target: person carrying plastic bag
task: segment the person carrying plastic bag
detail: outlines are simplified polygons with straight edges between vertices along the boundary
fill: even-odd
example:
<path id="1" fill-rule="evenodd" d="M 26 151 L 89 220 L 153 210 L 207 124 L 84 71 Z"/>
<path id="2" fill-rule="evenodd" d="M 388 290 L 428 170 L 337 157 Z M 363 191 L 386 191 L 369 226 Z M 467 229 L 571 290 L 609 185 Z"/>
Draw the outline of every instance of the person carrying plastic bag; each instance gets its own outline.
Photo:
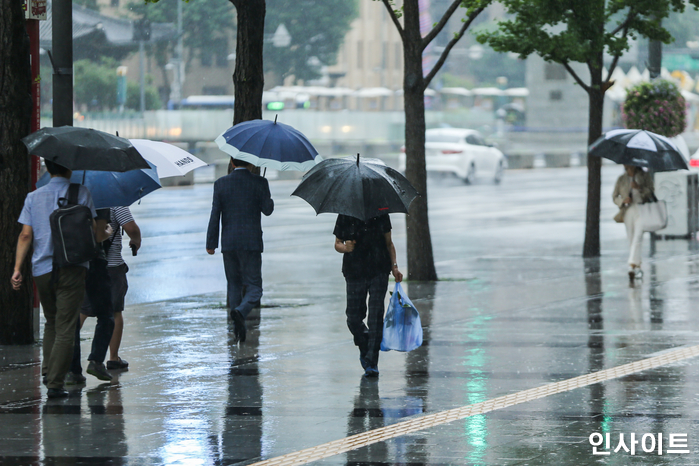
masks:
<path id="1" fill-rule="evenodd" d="M 423 339 L 423 334 L 420 317 L 418 311 L 412 303 L 399 282 L 397 282 L 390 300 L 387 312 L 384 318 L 383 336 L 380 348 L 383 352 L 392 350 L 404 352 L 412 351 L 422 345 Z"/>
<path id="2" fill-rule="evenodd" d="M 388 213 L 365 221 L 345 215 L 339 215 L 334 230 L 336 251 L 343 254 L 342 272 L 346 280 L 347 301 L 346 314 L 348 327 L 360 352 L 360 364 L 365 371 L 364 376 L 375 377 L 379 376 L 378 363 L 382 334 L 385 296 L 388 288 L 388 276 L 390 272 L 398 283 L 403 277 L 396 263 L 396 250 L 391 238 L 391 225 Z"/>

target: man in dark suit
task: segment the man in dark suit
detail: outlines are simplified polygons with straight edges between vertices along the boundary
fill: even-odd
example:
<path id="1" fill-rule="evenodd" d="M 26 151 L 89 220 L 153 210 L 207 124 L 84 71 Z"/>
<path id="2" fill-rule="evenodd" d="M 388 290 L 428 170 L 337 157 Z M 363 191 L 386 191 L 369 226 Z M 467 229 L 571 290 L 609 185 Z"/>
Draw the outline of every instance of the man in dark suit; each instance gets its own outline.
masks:
<path id="1" fill-rule="evenodd" d="M 230 316 L 233 323 L 235 336 L 238 341 L 244 342 L 246 337 L 245 319 L 262 296 L 261 255 L 263 248 L 261 221 L 261 214 L 268 216 L 274 211 L 274 203 L 271 197 L 268 181 L 264 178 L 251 173 L 247 168 L 250 164 L 233 158 L 232 163 L 235 168 L 231 173 L 217 180 L 214 185 L 213 204 L 207 234 L 206 249 L 209 254 L 213 254 L 218 246 L 219 224 L 222 224 L 221 241 L 221 249 L 228 286 L 228 297 L 230 309 Z"/>

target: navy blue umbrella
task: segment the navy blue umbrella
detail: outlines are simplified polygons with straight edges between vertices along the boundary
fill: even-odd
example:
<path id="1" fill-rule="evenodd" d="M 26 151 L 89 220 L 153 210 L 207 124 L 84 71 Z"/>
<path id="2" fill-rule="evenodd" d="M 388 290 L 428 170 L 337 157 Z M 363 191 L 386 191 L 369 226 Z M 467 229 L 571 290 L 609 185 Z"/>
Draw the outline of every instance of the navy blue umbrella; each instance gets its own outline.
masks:
<path id="1" fill-rule="evenodd" d="M 245 161 L 259 167 L 263 167 L 278 170 L 292 170 L 307 171 L 322 160 L 317 151 L 302 133 L 288 125 L 277 123 L 275 118 L 275 122 L 267 120 L 252 120 L 240 123 L 228 129 L 215 140 L 220 149 L 237 159 Z"/>
<path id="2" fill-rule="evenodd" d="M 155 165 L 149 162 L 151 169 L 142 169 L 123 172 L 93 171 L 72 171 L 71 183 L 83 184 L 90 190 L 96 208 L 102 208 L 122 206 L 128 206 L 139 200 L 147 194 L 161 187 Z M 37 183 L 37 188 L 49 183 L 50 173 L 45 173 Z"/>

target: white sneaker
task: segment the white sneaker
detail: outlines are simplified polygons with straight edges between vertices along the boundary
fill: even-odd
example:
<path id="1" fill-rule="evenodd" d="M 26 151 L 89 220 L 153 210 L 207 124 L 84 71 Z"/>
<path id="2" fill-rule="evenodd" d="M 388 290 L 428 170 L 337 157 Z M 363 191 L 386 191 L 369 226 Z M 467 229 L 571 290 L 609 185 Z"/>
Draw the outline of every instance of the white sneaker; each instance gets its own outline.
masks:
<path id="1" fill-rule="evenodd" d="M 643 272 L 640 267 L 636 267 L 635 270 L 635 278 L 637 279 L 641 279 L 643 276 Z"/>

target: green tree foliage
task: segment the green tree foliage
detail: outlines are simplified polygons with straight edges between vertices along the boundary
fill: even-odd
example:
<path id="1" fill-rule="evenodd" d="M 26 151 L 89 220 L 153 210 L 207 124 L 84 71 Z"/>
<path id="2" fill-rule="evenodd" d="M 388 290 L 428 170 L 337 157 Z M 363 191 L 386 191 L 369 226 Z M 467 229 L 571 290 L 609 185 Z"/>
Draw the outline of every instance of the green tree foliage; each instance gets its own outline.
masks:
<path id="1" fill-rule="evenodd" d="M 185 46 L 193 52 L 186 57 L 188 61 L 210 51 L 212 43 L 219 43 L 226 40 L 235 27 L 236 22 L 233 8 L 229 1 L 221 0 L 188 0 L 182 9 L 183 39 Z M 139 17 L 148 19 L 153 22 L 177 23 L 177 2 L 182 0 L 168 0 L 150 1 L 137 0 L 129 4 L 130 11 Z M 165 54 L 168 44 L 164 43 L 160 45 L 155 45 L 154 52 L 158 58 L 159 65 L 163 66 L 168 62 Z M 225 48 L 233 50 L 233 44 L 226 43 Z"/>
<path id="2" fill-rule="evenodd" d="M 357 0 L 268 0 L 265 27 L 266 38 L 264 52 L 266 71 L 271 71 L 282 79 L 292 74 L 296 80 L 307 80 L 320 77 L 320 65 L 332 65 L 336 63 L 337 53 L 352 22 L 358 15 L 358 7 Z M 276 47 L 271 39 L 280 24 L 284 25 L 292 39 L 288 47 Z M 311 57 L 318 58 L 314 61 Z"/>
<path id="3" fill-rule="evenodd" d="M 625 126 L 631 129 L 641 129 L 653 132 L 668 137 L 675 137 L 684 131 L 686 123 L 686 103 L 680 91 L 675 84 L 666 80 L 657 79 L 650 82 L 641 83 L 629 89 L 622 109 Z"/>
<path id="4" fill-rule="evenodd" d="M 699 41 L 699 29 L 696 24 L 699 24 L 699 11 L 693 9 L 689 9 L 681 12 L 671 12 L 667 19 L 663 21 L 663 26 L 668 30 L 674 40 L 663 48 L 666 50 L 679 49 L 686 49 L 688 41 Z M 644 40 L 639 43 L 640 48 L 647 47 L 647 41 Z"/>
<path id="5" fill-rule="evenodd" d="M 508 80 L 508 87 L 525 87 L 525 61 L 513 58 L 504 53 L 498 53 L 491 49 L 486 47 L 484 51 L 483 56 L 480 60 L 473 62 L 469 70 L 469 74 L 473 77 L 478 86 L 495 86 L 497 77 L 505 76 Z"/>
<path id="6" fill-rule="evenodd" d="M 75 4 L 84 6 L 93 10 L 99 11 L 99 6 L 97 2 L 97 0 L 73 0 L 71 1 Z"/>
<path id="7" fill-rule="evenodd" d="M 84 105 L 91 110 L 111 110 L 117 107 L 116 99 L 117 79 L 116 69 L 118 65 L 112 60 L 106 59 L 101 63 L 97 63 L 84 59 L 74 62 L 74 74 L 75 78 L 74 93 L 75 103 L 80 106 Z M 140 87 L 138 83 L 127 82 L 127 101 L 125 107 L 133 109 L 140 109 Z M 162 105 L 156 89 L 150 85 L 146 85 L 146 110 L 160 109 Z"/>
<path id="8" fill-rule="evenodd" d="M 403 0 L 401 8 L 396 7 L 394 0 L 381 0 L 401 38 L 403 49 L 404 65 L 403 72 L 404 108 L 406 125 L 405 129 L 406 177 L 421 195 L 412 203 L 406 220 L 407 238 L 408 279 L 419 281 L 433 281 L 437 279 L 429 225 L 427 195 L 425 150 L 425 90 L 440 70 L 453 47 L 464 35 L 473 22 L 491 2 L 491 0 L 452 0 L 447 4 L 438 21 L 427 34 L 423 36 L 420 25 L 420 4 L 418 0 Z M 448 40 L 432 68 L 426 75 L 422 65 L 424 50 L 444 29 L 457 10 L 463 12 L 461 28 Z"/>
<path id="9" fill-rule="evenodd" d="M 478 40 L 491 46 L 497 51 L 518 53 L 521 59 L 535 53 L 549 61 L 562 64 L 589 96 L 589 117 L 588 142 L 592 144 L 602 133 L 602 116 L 605 92 L 612 84 L 609 77 L 617 65 L 619 57 L 629 48 L 629 39 L 640 36 L 666 43 L 672 42 L 672 36 L 660 23 L 672 12 L 683 12 L 686 5 L 683 0 L 501 0 L 511 18 L 500 22 L 497 30 L 478 34 Z M 588 160 L 588 191 L 585 242 L 583 248 L 583 257 L 597 257 L 600 253 L 599 229 L 601 178 L 601 159 L 593 157 Z M 589 81 L 585 81 L 570 67 L 573 62 L 584 63 L 589 71 Z M 605 52 L 613 57 L 608 74 L 603 75 L 603 61 Z M 695 7 L 699 4 L 699 0 L 689 0 Z"/>
<path id="10" fill-rule="evenodd" d="M 117 83 L 116 64 L 108 60 L 109 64 L 105 63 L 96 63 L 86 59 L 74 61 L 74 74 L 75 78 L 74 93 L 74 100 L 77 105 L 85 105 L 91 108 L 110 109 L 116 107 L 116 91 Z"/>
<path id="11" fill-rule="evenodd" d="M 162 108 L 162 102 L 156 88 L 150 84 L 152 81 L 152 77 L 147 76 L 147 83 L 145 87 L 145 110 L 156 110 Z M 127 93 L 125 107 L 130 109 L 139 110 L 140 108 L 140 85 L 130 80 L 127 84 Z"/>

